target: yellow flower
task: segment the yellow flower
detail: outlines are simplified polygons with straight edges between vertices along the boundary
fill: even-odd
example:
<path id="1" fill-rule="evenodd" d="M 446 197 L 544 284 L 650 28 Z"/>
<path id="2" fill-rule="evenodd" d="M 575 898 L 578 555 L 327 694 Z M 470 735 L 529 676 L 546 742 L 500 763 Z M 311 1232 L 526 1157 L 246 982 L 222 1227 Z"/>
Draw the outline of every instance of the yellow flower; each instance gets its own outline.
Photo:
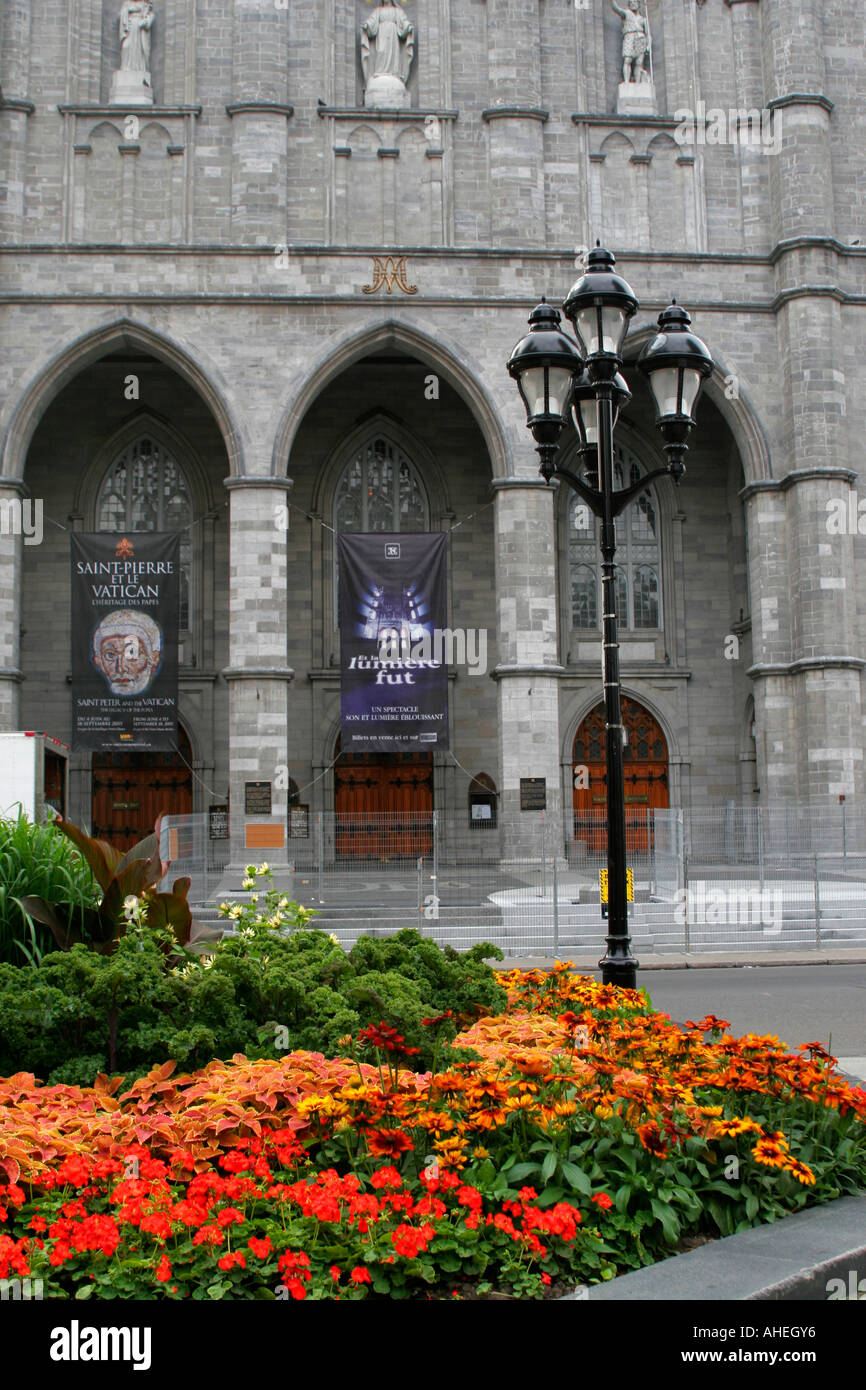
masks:
<path id="1" fill-rule="evenodd" d="M 269 870 L 269 866 L 267 862 L 263 862 L 258 868 L 255 872 L 259 874 L 266 874 Z"/>
<path id="2" fill-rule="evenodd" d="M 490 1155 L 488 1150 L 483 1145 L 477 1145 L 472 1151 L 472 1157 L 481 1160 L 487 1159 Z"/>
<path id="3" fill-rule="evenodd" d="M 612 1107 L 605 1104 L 600 1104 L 595 1107 L 594 1113 L 600 1118 L 607 1119 L 614 1113 Z"/>

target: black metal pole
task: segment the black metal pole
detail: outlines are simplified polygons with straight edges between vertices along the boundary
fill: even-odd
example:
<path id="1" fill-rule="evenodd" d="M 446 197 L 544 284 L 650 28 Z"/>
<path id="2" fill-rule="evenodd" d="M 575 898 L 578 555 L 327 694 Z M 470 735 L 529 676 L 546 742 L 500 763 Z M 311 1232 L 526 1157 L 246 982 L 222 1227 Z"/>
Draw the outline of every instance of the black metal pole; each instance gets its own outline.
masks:
<path id="1" fill-rule="evenodd" d="M 601 381 L 597 386 L 599 479 L 602 496 L 601 534 L 603 621 L 603 660 L 606 727 L 608 912 L 607 952 L 599 963 L 604 983 L 635 989 L 638 964 L 632 955 L 628 928 L 622 722 L 616 604 L 613 421 L 613 385 Z"/>

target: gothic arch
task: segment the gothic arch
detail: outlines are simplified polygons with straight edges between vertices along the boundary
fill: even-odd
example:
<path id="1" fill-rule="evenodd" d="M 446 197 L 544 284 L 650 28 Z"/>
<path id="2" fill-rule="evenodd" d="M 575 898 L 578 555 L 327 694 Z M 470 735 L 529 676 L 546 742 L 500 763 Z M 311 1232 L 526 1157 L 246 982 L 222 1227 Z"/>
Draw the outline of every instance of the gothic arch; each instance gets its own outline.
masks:
<path id="1" fill-rule="evenodd" d="M 378 434 L 386 436 L 406 454 L 419 470 L 429 506 L 431 529 L 436 529 L 443 516 L 451 510 L 445 478 L 433 453 L 411 430 L 384 411 L 377 410 L 358 423 L 333 449 L 320 469 L 314 485 L 312 510 L 331 521 L 336 491 L 343 470 L 354 453 L 369 439 Z"/>
<path id="2" fill-rule="evenodd" d="M 202 351 L 196 347 L 195 355 L 178 341 L 143 324 L 124 318 L 90 330 L 44 361 L 24 390 L 2 415 L 3 437 L 0 477 L 22 479 L 31 439 L 47 407 L 64 386 L 88 366 L 118 347 L 136 348 L 147 352 L 175 370 L 201 397 L 213 415 L 224 441 L 232 476 L 243 473 L 242 441 L 228 404 L 229 392 L 218 371 L 212 364 L 201 366 Z"/>
<path id="3" fill-rule="evenodd" d="M 731 378 L 728 367 L 713 348 L 715 364 L 713 373 L 705 383 L 704 390 L 728 425 L 737 447 L 742 465 L 745 484 L 772 478 L 773 472 L 769 443 L 757 411 L 746 393 L 739 389 L 738 399 L 732 400 L 726 396 L 726 382 Z M 625 347 L 626 361 L 633 364 L 642 348 L 657 332 L 657 324 L 641 324 L 629 335 Z"/>
<path id="4" fill-rule="evenodd" d="M 513 475 L 513 459 L 499 416 L 499 409 L 478 376 L 471 360 L 461 347 L 440 335 L 436 339 L 413 324 L 395 319 L 375 320 L 362 330 L 345 334 L 337 344 L 329 340 L 315 361 L 287 389 L 288 405 L 282 414 L 275 437 L 272 459 L 272 475 L 285 477 L 295 436 L 310 406 L 326 387 L 347 368 L 371 353 L 386 347 L 401 349 L 427 363 L 446 380 L 467 404 L 481 431 L 491 462 L 493 478 Z"/>
<path id="5" fill-rule="evenodd" d="M 125 420 L 101 446 L 79 477 L 74 496 L 74 511 L 85 517 L 89 526 L 103 477 L 117 455 L 140 435 L 150 434 L 176 456 L 190 485 L 196 515 L 211 510 L 216 504 L 207 473 L 197 452 L 179 430 L 157 413 L 143 407 Z"/>
<path id="6" fill-rule="evenodd" d="M 623 681 L 621 685 L 621 695 L 643 707 L 658 723 L 666 741 L 669 764 L 681 759 L 680 744 L 674 729 L 673 712 L 660 702 L 657 696 L 650 696 L 643 690 Z M 563 766 L 571 767 L 573 747 L 577 732 L 581 724 L 603 698 L 597 686 L 592 692 L 583 692 L 566 718 L 561 721 L 561 759 Z"/>

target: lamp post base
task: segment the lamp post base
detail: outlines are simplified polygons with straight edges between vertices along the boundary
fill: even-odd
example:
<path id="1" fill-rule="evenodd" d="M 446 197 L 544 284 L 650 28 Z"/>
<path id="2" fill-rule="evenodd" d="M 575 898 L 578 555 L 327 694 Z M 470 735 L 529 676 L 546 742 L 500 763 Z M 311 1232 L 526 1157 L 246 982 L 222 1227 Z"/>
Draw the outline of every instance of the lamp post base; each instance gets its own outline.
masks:
<path id="1" fill-rule="evenodd" d="M 640 964 L 631 954 L 629 945 L 620 938 L 607 937 L 608 949 L 606 954 L 599 962 L 599 968 L 602 972 L 602 982 L 622 988 L 637 989 L 636 973 Z"/>

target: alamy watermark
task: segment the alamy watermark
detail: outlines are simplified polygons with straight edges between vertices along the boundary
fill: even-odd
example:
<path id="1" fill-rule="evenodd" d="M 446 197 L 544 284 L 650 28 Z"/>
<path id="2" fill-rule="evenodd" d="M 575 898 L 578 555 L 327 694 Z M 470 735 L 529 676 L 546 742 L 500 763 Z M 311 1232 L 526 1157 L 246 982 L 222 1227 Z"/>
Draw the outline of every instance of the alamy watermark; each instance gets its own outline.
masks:
<path id="1" fill-rule="evenodd" d="M 435 669 L 442 666 L 466 666 L 469 675 L 483 675 L 487 673 L 487 630 L 471 628 L 420 630 L 410 633 L 407 628 L 399 628 L 382 629 L 379 635 L 377 656 L 359 656 L 351 659 L 350 668 L 377 670 L 376 684 L 414 684 L 414 669 Z M 402 679 L 390 679 L 394 675 L 399 675 Z"/>
<path id="2" fill-rule="evenodd" d="M 782 929 L 783 897 L 781 889 L 767 886 L 752 888 L 741 885 L 733 885 L 727 888 L 715 887 L 699 879 L 687 888 L 677 890 L 674 899 L 674 919 L 679 925 L 740 926 L 760 926 L 765 936 L 779 935 Z"/>
<path id="3" fill-rule="evenodd" d="M 704 101 L 698 100 L 695 109 L 679 108 L 674 113 L 674 119 L 679 123 L 674 133 L 674 139 L 680 146 L 728 145 L 758 149 L 765 154 L 779 154 L 782 146 L 782 113 L 766 108 L 708 108 Z"/>
<path id="4" fill-rule="evenodd" d="M 43 539 L 43 499 L 23 499 L 15 497 L 0 500 L 0 536 L 13 535 L 23 535 L 25 545 L 40 545 Z"/>

